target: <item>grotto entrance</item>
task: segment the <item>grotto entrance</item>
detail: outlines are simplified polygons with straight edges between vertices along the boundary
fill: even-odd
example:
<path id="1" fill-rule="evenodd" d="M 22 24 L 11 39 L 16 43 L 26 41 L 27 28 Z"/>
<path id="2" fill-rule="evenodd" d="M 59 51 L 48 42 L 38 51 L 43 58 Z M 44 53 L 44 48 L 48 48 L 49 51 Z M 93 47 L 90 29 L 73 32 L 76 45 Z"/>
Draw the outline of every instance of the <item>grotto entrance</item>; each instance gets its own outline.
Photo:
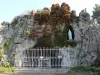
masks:
<path id="1" fill-rule="evenodd" d="M 17 56 L 17 61 L 16 59 L 17 62 L 15 66 L 18 67 L 23 68 L 27 67 L 25 68 L 62 68 L 61 62 L 62 64 L 62 59 L 63 55 L 62 57 L 61 53 L 58 48 L 53 48 L 55 49 L 50 48 L 50 46 L 41 44 L 38 44 L 34 46 L 34 47 L 27 50 L 20 51 L 20 55 Z"/>
<path id="2" fill-rule="evenodd" d="M 66 73 L 68 70 L 69 72 L 69 70 L 71 66 L 69 65 L 71 65 L 70 58 L 70 54 L 69 56 L 70 51 L 69 48 L 53 48 L 50 46 L 46 44 L 38 44 L 40 43 L 37 44 L 33 47 L 26 50 L 20 50 L 16 51 L 15 58 L 15 68 L 14 73 L 18 73 L 16 72 L 30 74 L 30 73 L 34 74 L 33 73 L 37 74 L 38 73 L 45 73 L 43 74 L 48 73 L 52 74 L 59 73 L 57 74 L 62 73 Z"/>
<path id="3" fill-rule="evenodd" d="M 37 62 L 40 62 L 36 65 L 40 65 L 43 69 L 43 67 L 46 68 L 46 67 L 51 68 L 61 68 L 61 64 L 62 56 L 58 54 L 61 54 L 59 53 L 59 49 L 57 48 L 52 49 L 50 46 L 45 44 L 46 45 L 42 44 L 36 44 L 38 45 L 34 45 L 36 46 L 33 48 L 37 50 L 32 52 L 36 52 L 37 55 L 34 57 L 37 57 L 38 55 L 39 59 L 38 57 L 39 61 Z M 34 55 L 33 54 L 33 56 L 34 56 Z"/>

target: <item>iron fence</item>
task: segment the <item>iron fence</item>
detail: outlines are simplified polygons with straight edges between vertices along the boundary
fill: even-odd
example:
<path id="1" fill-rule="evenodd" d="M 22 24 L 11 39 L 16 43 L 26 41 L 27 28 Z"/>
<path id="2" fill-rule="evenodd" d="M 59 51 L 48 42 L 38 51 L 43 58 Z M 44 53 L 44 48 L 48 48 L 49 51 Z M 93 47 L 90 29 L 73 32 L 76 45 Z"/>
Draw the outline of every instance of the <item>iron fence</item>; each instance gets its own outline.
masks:
<path id="1" fill-rule="evenodd" d="M 64 58 L 64 54 L 66 50 L 68 53 L 68 48 L 67 50 L 65 49 L 50 49 L 46 48 L 40 49 L 42 48 L 38 48 L 36 49 L 23 50 L 17 51 L 19 50 L 16 51 L 15 60 L 15 67 L 19 67 L 24 68 L 26 67 L 31 68 L 64 68 L 65 66 L 63 65 L 62 65 Z M 66 66 L 67 67 L 68 67 L 68 65 Z M 69 58 L 70 60 L 70 57 Z"/>

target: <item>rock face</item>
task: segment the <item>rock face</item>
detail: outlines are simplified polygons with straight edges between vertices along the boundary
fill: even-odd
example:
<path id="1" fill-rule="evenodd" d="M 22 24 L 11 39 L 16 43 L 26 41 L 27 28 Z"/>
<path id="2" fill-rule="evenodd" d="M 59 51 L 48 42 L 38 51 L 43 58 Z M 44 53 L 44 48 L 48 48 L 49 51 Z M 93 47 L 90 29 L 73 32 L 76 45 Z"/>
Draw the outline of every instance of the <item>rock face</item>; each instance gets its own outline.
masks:
<path id="1" fill-rule="evenodd" d="M 8 39 L 9 41 L 10 39 L 10 43 L 8 51 L 8 55 L 11 60 L 12 58 L 11 62 L 15 61 L 14 60 L 13 55 L 14 54 L 16 50 L 25 50 L 34 46 L 35 45 L 35 41 L 33 41 L 28 38 L 27 39 L 26 32 L 30 30 L 31 31 L 32 26 L 33 28 L 33 17 L 28 15 L 23 15 L 25 16 L 19 16 L 14 19 L 10 25 L 9 24 L 5 25 L 5 23 L 2 23 L 4 27 L 2 30 L 3 33 L 5 33 L 1 36 L 3 36 L 3 44 L 4 46 Z"/>
<path id="2" fill-rule="evenodd" d="M 78 22 L 75 22 L 72 24 L 75 35 L 75 40 L 78 42 L 76 47 L 71 50 L 73 52 L 71 56 L 74 57 L 73 63 L 74 61 L 75 63 L 75 58 L 77 60 L 76 63 L 77 65 L 84 66 L 91 66 L 89 65 L 94 64 L 94 62 L 98 57 L 99 51 L 100 53 L 99 46 L 100 42 L 99 37 L 100 39 L 100 33 L 99 35 L 100 32 L 97 28 L 93 27 L 90 26 L 90 15 L 84 10 L 82 10 L 79 15 L 78 20 Z"/>
<path id="3" fill-rule="evenodd" d="M 65 48 L 62 49 L 66 49 L 66 52 L 64 52 L 60 50 L 62 55 L 63 56 L 64 56 L 66 57 L 62 59 L 62 63 L 61 64 L 66 66 L 67 67 L 80 66 L 78 65 L 83 66 L 89 66 L 93 64 L 94 64 L 94 63 L 99 57 L 100 51 L 99 47 L 100 41 L 100 31 L 94 27 L 91 27 L 90 24 L 90 15 L 84 10 L 82 10 L 77 18 L 76 14 L 75 16 L 75 12 L 74 10 L 72 14 L 73 16 L 73 20 L 74 20 L 72 24 L 71 25 L 74 31 L 74 41 L 76 41 L 77 45 L 74 47 L 69 46 Z M 8 50 L 8 55 L 10 59 L 11 63 L 13 63 L 14 59 L 13 55 L 17 52 L 16 51 L 26 50 L 35 46 L 37 42 L 35 39 L 35 41 L 31 39 L 29 39 L 26 35 L 27 31 L 37 30 L 38 31 L 42 31 L 42 30 L 44 27 L 44 25 L 38 26 L 39 25 L 34 25 L 34 17 L 30 15 L 26 15 L 22 16 L 19 16 L 14 19 L 11 24 L 5 24 L 4 22 L 3 26 L 4 26 L 1 31 L 4 33 L 0 35 L 3 37 L 3 44 L 4 46 L 8 39 L 9 41 L 10 39 L 10 44 Z"/>

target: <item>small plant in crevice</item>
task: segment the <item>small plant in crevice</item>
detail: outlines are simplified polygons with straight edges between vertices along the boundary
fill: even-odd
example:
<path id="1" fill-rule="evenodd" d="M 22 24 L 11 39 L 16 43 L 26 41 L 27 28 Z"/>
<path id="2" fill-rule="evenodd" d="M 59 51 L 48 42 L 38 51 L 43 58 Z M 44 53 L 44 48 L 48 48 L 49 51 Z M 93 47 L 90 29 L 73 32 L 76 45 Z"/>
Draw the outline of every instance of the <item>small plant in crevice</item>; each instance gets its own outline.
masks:
<path id="1" fill-rule="evenodd" d="M 4 45 L 4 49 L 7 50 L 9 49 L 11 42 L 11 40 L 9 38 Z"/>
<path id="2" fill-rule="evenodd" d="M 26 36 L 29 37 L 31 35 L 30 31 L 26 31 Z"/>

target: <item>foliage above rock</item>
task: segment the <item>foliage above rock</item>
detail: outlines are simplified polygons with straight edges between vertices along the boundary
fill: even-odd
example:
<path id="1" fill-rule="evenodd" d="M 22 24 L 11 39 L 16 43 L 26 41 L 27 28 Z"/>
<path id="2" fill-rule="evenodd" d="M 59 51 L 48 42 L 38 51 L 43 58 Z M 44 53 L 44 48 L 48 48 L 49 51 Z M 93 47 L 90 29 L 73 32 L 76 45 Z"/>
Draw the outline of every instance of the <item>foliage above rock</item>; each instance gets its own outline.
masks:
<path id="1" fill-rule="evenodd" d="M 45 25 L 43 31 L 42 30 L 43 36 L 39 41 L 38 39 L 39 43 L 40 43 L 41 40 L 41 43 L 49 44 L 53 46 L 58 46 L 62 47 L 64 46 L 68 46 L 68 41 L 67 43 L 68 37 L 68 32 L 71 26 L 70 23 L 72 22 L 72 18 L 69 5 L 65 3 L 62 3 L 61 6 L 58 4 L 53 4 L 52 3 L 51 10 L 50 9 L 45 7 L 43 10 L 39 11 L 37 11 L 34 15 L 32 14 L 34 17 L 34 25 L 38 25 L 40 26 Z M 33 33 L 31 36 L 35 37 L 34 36 Z"/>

